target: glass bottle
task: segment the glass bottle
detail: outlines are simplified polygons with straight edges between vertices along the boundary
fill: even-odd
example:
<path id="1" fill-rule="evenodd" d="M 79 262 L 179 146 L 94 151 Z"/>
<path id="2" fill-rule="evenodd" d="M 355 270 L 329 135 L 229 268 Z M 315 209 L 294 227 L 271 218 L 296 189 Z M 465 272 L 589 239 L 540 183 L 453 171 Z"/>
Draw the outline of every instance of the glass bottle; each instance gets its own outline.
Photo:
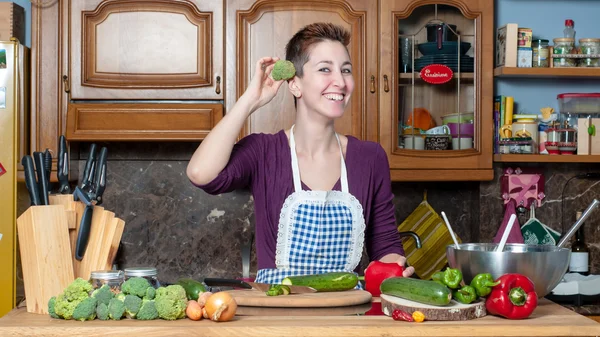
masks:
<path id="1" fill-rule="evenodd" d="M 571 254 L 569 266 L 569 272 L 574 273 L 578 273 L 584 275 L 589 275 L 589 248 L 585 242 L 584 227 L 584 223 L 582 223 L 580 227 L 576 233 L 576 238 L 571 247 Z M 577 212 L 577 221 L 581 216 L 583 212 Z"/>
<path id="2" fill-rule="evenodd" d="M 130 268 L 126 268 L 124 271 L 125 280 L 126 280 L 132 277 L 142 277 L 147 279 L 154 288 L 160 287 L 160 283 L 157 277 L 157 269 L 153 267 L 134 267 Z"/>
<path id="3" fill-rule="evenodd" d="M 575 39 L 575 35 L 576 33 L 574 29 L 574 21 L 570 19 L 566 19 L 568 20 L 565 20 L 565 27 L 563 31 L 564 35 L 564 36 L 562 37 L 567 38 Z"/>
<path id="4" fill-rule="evenodd" d="M 105 284 L 109 285 L 113 291 L 118 292 L 120 291 L 121 284 L 124 282 L 124 273 L 119 270 L 101 270 L 99 271 L 92 271 L 90 275 L 90 281 L 94 289 L 99 288 Z"/>

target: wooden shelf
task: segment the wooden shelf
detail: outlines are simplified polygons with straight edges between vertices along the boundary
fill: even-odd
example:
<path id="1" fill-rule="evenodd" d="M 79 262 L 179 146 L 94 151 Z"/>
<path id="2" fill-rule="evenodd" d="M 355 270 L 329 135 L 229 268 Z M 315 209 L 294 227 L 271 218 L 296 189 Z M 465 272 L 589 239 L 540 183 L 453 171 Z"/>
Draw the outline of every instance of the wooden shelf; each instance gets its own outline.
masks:
<path id="1" fill-rule="evenodd" d="M 473 79 L 474 77 L 474 73 L 470 72 L 471 73 L 461 73 L 460 76 L 461 79 Z M 399 78 L 402 79 L 412 79 L 413 73 L 399 73 Z M 423 81 L 420 77 L 419 72 L 414 72 L 415 80 Z M 455 72 L 454 76 L 458 75 Z M 453 79 L 455 78 L 457 77 L 453 77 Z"/>
<path id="2" fill-rule="evenodd" d="M 596 78 L 600 79 L 600 68 L 579 67 L 561 68 L 528 68 L 506 67 L 498 67 L 494 69 L 494 77 L 517 78 L 551 77 L 574 78 L 589 78 L 593 79 Z"/>
<path id="3" fill-rule="evenodd" d="M 543 163 L 600 163 L 600 155 L 544 155 L 534 154 L 530 155 L 526 154 L 494 154 L 494 162 L 529 162 L 534 163 L 538 162 Z"/>

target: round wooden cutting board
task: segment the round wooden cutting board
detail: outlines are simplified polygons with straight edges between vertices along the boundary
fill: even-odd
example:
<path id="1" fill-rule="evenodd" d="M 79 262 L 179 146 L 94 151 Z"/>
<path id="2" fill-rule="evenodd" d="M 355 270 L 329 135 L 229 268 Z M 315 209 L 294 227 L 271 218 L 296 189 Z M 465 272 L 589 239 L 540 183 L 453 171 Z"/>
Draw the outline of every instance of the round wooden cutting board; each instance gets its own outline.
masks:
<path id="1" fill-rule="evenodd" d="M 254 290 L 233 290 L 229 292 L 234 298 L 239 306 L 266 307 L 301 308 L 330 307 L 352 306 L 367 303 L 371 301 L 371 294 L 363 290 L 354 290 L 335 292 L 321 292 L 302 294 L 295 294 L 276 296 L 267 296 L 265 292 Z"/>
<path id="2" fill-rule="evenodd" d="M 449 321 L 469 320 L 486 316 L 487 312 L 485 306 L 485 300 L 481 299 L 468 305 L 457 302 L 453 300 L 447 306 L 437 306 L 420 303 L 393 296 L 382 294 L 381 297 L 382 312 L 388 316 L 391 316 L 394 309 L 399 309 L 411 314 L 415 311 L 421 311 L 425 316 L 426 320 Z"/>

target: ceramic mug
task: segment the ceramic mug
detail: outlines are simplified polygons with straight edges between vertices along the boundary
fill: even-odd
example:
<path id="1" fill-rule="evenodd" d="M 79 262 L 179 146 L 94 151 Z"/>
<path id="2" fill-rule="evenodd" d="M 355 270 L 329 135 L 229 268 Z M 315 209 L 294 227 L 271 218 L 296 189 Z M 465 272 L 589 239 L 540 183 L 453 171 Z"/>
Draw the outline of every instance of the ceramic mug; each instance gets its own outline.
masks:
<path id="1" fill-rule="evenodd" d="M 424 136 L 418 135 L 405 135 L 404 138 L 404 149 L 417 150 L 424 150 L 425 148 L 425 143 Z M 414 148 L 413 146 L 414 143 Z"/>
<path id="2" fill-rule="evenodd" d="M 462 150 L 469 149 L 473 148 L 473 138 L 471 137 L 463 137 L 459 138 L 453 137 L 452 140 L 452 149 L 455 150 Z"/>
<path id="3" fill-rule="evenodd" d="M 449 135 L 450 133 L 450 128 L 446 125 L 441 125 L 443 126 L 438 126 L 427 130 L 426 129 L 425 134 L 430 135 Z"/>

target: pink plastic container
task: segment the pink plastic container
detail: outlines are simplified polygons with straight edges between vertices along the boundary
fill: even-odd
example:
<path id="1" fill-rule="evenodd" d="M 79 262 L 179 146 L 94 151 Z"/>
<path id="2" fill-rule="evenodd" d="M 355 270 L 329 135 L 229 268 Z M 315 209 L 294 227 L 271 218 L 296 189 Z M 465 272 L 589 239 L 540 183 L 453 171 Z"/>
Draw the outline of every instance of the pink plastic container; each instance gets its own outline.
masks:
<path id="1" fill-rule="evenodd" d="M 459 133 L 461 137 L 465 136 L 469 137 L 473 137 L 474 133 L 474 124 L 470 123 L 447 123 L 448 127 L 450 128 L 450 132 L 452 137 L 458 137 Z"/>

